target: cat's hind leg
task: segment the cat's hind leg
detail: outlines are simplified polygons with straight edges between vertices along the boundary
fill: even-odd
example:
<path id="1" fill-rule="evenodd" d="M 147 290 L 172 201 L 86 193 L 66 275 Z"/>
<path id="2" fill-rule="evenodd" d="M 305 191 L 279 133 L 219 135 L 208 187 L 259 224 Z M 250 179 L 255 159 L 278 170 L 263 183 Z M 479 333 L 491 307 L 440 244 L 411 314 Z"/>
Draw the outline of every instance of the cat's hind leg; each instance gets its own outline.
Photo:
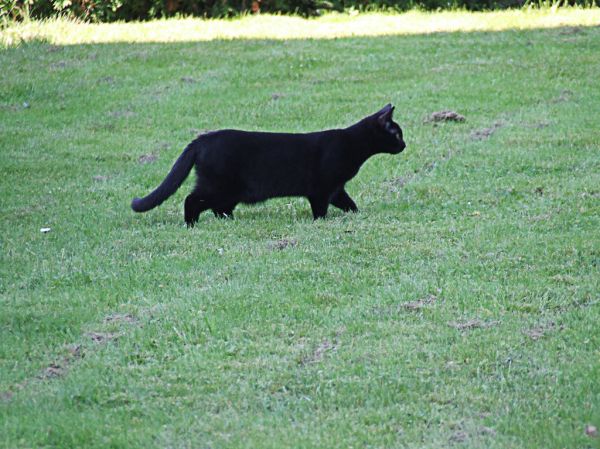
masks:
<path id="1" fill-rule="evenodd" d="M 235 183 L 222 183 L 218 187 L 213 190 L 213 195 L 211 198 L 211 208 L 215 216 L 219 218 L 228 218 L 233 219 L 233 211 L 240 201 L 241 194 Z"/>
<path id="2" fill-rule="evenodd" d="M 233 210 L 235 207 L 235 205 L 231 206 L 229 206 L 213 207 L 212 210 L 216 218 L 228 218 L 233 219 Z"/>
<path id="3" fill-rule="evenodd" d="M 343 187 L 335 192 L 331 198 L 330 201 L 331 204 L 336 207 L 343 210 L 345 213 L 350 211 L 355 212 L 359 211 L 355 203 L 344 189 Z"/>
<path id="4" fill-rule="evenodd" d="M 199 192 L 195 191 L 186 197 L 184 208 L 184 216 L 187 227 L 193 227 L 198 220 L 200 213 L 206 210 L 211 208 L 211 206 L 207 200 L 199 193 Z"/>
<path id="5" fill-rule="evenodd" d="M 329 202 L 327 196 L 312 196 L 308 198 L 310 203 L 313 215 L 314 220 L 325 217 L 327 213 Z"/>

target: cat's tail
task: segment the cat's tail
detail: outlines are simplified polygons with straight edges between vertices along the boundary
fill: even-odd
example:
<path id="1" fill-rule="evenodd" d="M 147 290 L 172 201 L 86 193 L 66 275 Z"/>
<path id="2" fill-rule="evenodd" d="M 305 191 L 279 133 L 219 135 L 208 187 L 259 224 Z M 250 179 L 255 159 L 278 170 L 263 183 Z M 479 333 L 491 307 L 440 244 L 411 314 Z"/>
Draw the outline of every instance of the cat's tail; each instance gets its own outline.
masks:
<path id="1" fill-rule="evenodd" d="M 156 189 L 146 196 L 142 198 L 134 198 L 131 203 L 131 208 L 136 212 L 144 212 L 152 209 L 158 206 L 173 194 L 174 194 L 188 176 L 194 164 L 196 156 L 196 148 L 198 141 L 197 139 L 188 145 L 176 161 L 171 170 L 164 180 Z"/>

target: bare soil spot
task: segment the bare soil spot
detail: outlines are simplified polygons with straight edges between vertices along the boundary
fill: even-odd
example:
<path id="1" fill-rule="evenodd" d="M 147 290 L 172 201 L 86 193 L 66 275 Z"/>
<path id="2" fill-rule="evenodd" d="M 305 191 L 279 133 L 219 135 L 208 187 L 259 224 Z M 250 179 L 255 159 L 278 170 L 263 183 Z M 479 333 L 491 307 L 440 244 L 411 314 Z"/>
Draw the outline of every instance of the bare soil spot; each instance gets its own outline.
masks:
<path id="1" fill-rule="evenodd" d="M 408 175 L 404 176 L 400 176 L 385 182 L 388 186 L 389 191 L 397 193 L 401 190 L 410 182 L 411 182 L 415 175 Z"/>
<path id="2" fill-rule="evenodd" d="M 464 116 L 454 111 L 448 110 L 440 111 L 431 113 L 425 120 L 425 122 L 446 122 L 450 121 L 457 122 L 463 122 L 467 119 Z"/>
<path id="3" fill-rule="evenodd" d="M 138 158 L 138 162 L 141 164 L 147 164 L 155 162 L 157 160 L 157 156 L 153 154 L 145 154 L 147 155 L 143 155 Z"/>
<path id="4" fill-rule="evenodd" d="M 114 314 L 108 315 L 104 320 L 105 323 L 128 323 L 132 324 L 137 322 L 137 318 L 130 314 L 126 313 L 124 314 L 116 313 Z"/>
<path id="5" fill-rule="evenodd" d="M 282 250 L 289 247 L 293 247 L 297 246 L 298 242 L 296 239 L 290 238 L 283 238 L 269 243 L 269 248 L 273 250 Z"/>
<path id="6" fill-rule="evenodd" d="M 335 343 L 328 340 L 324 340 L 323 342 L 319 344 L 311 354 L 303 358 L 300 362 L 301 366 L 302 365 L 312 364 L 320 362 L 324 358 L 326 354 L 337 350 L 338 345 Z"/>
<path id="7" fill-rule="evenodd" d="M 460 443 L 464 442 L 468 439 L 468 435 L 466 432 L 462 431 L 456 431 L 449 439 L 449 441 L 453 443 Z"/>
<path id="8" fill-rule="evenodd" d="M 66 371 L 66 368 L 56 363 L 52 363 L 52 364 L 43 370 L 39 377 L 43 379 L 47 379 L 59 377 L 64 375 Z"/>
<path id="9" fill-rule="evenodd" d="M 563 330 L 565 326 L 557 326 L 555 322 L 551 322 L 529 329 L 523 330 L 523 333 L 535 341 L 540 339 L 549 333 L 557 329 L 559 330 Z"/>
<path id="10" fill-rule="evenodd" d="M 168 142 L 161 142 L 157 144 L 156 150 L 160 152 L 163 151 L 168 150 L 171 146 L 172 145 Z"/>
<path id="11" fill-rule="evenodd" d="M 429 295 L 428 297 L 414 301 L 402 304 L 401 307 L 405 309 L 416 311 L 425 308 L 425 307 L 434 303 L 437 301 L 437 297 L 433 295 Z"/>
<path id="12" fill-rule="evenodd" d="M 572 91 L 568 89 L 563 89 L 565 90 L 562 90 L 558 97 L 557 97 L 551 102 L 556 103 L 566 102 L 571 100 L 573 96 L 573 91 Z"/>
<path id="13" fill-rule="evenodd" d="M 104 333 L 98 332 L 90 332 L 85 335 L 90 338 L 91 338 L 92 341 L 99 344 L 102 343 L 115 339 L 121 336 L 121 334 L 117 333 L 112 333 L 108 332 Z"/>
<path id="14" fill-rule="evenodd" d="M 474 140 L 484 140 L 488 138 L 493 134 L 494 134 L 497 129 L 498 129 L 505 125 L 501 122 L 496 122 L 490 127 L 481 129 L 473 131 L 471 134 L 471 138 Z"/>
<path id="15" fill-rule="evenodd" d="M 67 346 L 67 350 L 70 356 L 74 358 L 80 358 L 83 356 L 80 344 L 71 344 Z"/>

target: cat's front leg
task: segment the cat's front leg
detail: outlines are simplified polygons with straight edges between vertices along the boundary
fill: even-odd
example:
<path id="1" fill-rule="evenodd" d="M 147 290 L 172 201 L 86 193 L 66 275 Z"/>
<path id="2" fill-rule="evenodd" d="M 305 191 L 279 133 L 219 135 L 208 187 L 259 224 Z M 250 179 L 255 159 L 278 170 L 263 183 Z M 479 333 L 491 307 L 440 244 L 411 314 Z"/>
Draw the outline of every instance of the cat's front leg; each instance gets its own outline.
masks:
<path id="1" fill-rule="evenodd" d="M 330 201 L 331 204 L 336 207 L 343 210 L 345 213 L 350 211 L 355 212 L 359 211 L 355 203 L 344 189 L 345 188 L 341 188 L 341 189 L 334 193 Z"/>
<path id="2" fill-rule="evenodd" d="M 327 196 L 313 196 L 308 198 L 310 203 L 313 215 L 314 220 L 325 217 L 327 213 L 329 202 Z"/>

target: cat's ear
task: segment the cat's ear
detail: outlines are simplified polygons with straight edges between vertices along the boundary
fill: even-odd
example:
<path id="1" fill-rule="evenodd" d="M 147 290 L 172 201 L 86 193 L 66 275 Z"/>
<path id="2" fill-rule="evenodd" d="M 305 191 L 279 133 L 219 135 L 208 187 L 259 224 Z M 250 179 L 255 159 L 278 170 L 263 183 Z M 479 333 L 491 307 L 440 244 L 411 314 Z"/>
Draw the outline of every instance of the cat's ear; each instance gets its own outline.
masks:
<path id="1" fill-rule="evenodd" d="M 376 114 L 378 123 L 383 127 L 392 120 L 393 110 L 394 112 L 395 107 L 390 104 L 388 104 Z"/>

